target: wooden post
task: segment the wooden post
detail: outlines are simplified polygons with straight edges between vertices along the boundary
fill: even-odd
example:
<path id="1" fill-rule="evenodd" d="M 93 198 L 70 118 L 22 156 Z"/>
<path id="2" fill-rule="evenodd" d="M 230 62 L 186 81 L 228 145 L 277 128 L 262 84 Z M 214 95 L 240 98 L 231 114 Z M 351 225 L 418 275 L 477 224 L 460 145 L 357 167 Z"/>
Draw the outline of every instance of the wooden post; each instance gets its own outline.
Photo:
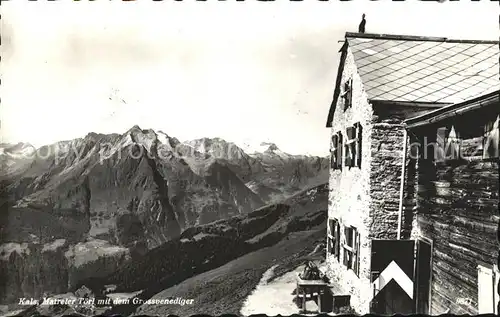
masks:
<path id="1" fill-rule="evenodd" d="M 321 295 L 322 287 L 318 286 L 318 312 L 320 313 L 322 312 L 321 303 Z"/>

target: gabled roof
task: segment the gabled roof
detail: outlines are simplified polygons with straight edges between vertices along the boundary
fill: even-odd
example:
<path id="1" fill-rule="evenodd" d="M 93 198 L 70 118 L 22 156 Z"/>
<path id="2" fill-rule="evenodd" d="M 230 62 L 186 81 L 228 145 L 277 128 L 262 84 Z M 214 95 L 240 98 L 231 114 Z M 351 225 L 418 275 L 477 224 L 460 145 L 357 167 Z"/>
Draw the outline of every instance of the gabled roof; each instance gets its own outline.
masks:
<path id="1" fill-rule="evenodd" d="M 373 101 L 398 101 L 402 102 L 448 104 L 457 103 L 477 97 L 499 89 L 499 41 L 452 40 L 445 38 L 357 33 L 346 33 L 344 50 L 350 49 L 353 54 L 356 65 L 369 99 Z M 340 87 L 337 85 L 329 115 L 327 126 L 331 125 Z M 336 75 L 341 76 L 341 72 Z"/>
<path id="2" fill-rule="evenodd" d="M 443 107 L 439 109 L 426 113 L 417 117 L 411 118 L 404 121 L 406 128 L 411 129 L 441 121 L 446 119 L 488 106 L 497 106 L 497 110 L 500 114 L 500 109 L 497 105 L 500 99 L 500 90 L 492 92 L 463 102 L 462 102 Z"/>

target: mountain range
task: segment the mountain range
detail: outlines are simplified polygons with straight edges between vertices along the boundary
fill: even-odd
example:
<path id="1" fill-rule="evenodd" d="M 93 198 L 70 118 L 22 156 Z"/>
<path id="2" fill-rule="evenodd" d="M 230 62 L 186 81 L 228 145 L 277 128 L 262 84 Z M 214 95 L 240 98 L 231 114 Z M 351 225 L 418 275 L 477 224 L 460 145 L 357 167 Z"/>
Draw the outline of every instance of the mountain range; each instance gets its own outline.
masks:
<path id="1" fill-rule="evenodd" d="M 233 143 L 217 138 L 206 138 L 182 142 L 162 132 L 134 126 L 124 134 L 104 134 L 90 133 L 85 137 L 44 146 L 37 149 L 26 143 L 0 145 L 0 304 L 11 303 L 21 297 L 40 297 L 46 294 L 60 294 L 76 288 L 84 281 L 108 279 L 162 248 L 174 252 L 169 246 L 178 244 L 181 239 L 191 239 L 208 225 L 229 219 L 238 219 L 239 223 L 251 222 L 249 216 L 259 210 L 266 210 L 266 217 L 273 217 L 272 206 L 277 206 L 294 195 L 326 183 L 328 179 L 328 158 L 286 154 L 274 144 L 264 144 L 263 152 L 249 154 Z M 249 243 L 242 240 L 222 242 L 228 237 L 219 232 L 221 245 L 233 243 Z M 235 249 L 248 250 L 242 245 L 234 245 Z"/>

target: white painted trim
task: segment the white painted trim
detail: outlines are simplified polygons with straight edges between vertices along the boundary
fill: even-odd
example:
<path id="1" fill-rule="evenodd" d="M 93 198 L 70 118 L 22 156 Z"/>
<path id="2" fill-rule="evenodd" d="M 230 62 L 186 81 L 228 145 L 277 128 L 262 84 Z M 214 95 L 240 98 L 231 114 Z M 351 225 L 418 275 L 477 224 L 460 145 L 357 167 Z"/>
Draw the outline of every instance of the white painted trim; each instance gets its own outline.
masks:
<path id="1" fill-rule="evenodd" d="M 402 156 L 403 154 L 402 162 L 402 166 L 400 184 L 399 202 L 398 211 L 398 221 L 397 236 L 397 240 L 401 239 L 402 222 L 403 202 L 404 193 L 405 175 L 406 160 L 407 144 L 408 139 L 407 134 L 407 130 L 403 128 L 403 147 Z"/>
<path id="2" fill-rule="evenodd" d="M 413 282 L 403 270 L 399 267 L 395 261 L 392 261 L 382 272 L 376 280 L 371 284 L 374 289 L 373 296 L 374 297 L 393 279 L 407 294 L 412 300 L 413 298 L 414 287 Z"/>
<path id="3" fill-rule="evenodd" d="M 478 282 L 477 286 L 478 294 L 478 314 L 486 314 L 495 313 L 497 309 L 497 297 L 498 297 L 495 283 L 497 280 L 498 271 L 496 269 L 496 265 L 485 263 L 478 261 L 477 269 L 478 275 Z M 481 284 L 481 277 L 486 280 L 483 280 L 484 284 Z"/>
<path id="4" fill-rule="evenodd" d="M 499 315 L 498 304 L 499 300 L 500 300 L 497 288 L 498 285 L 500 280 L 500 272 L 498 266 L 495 264 L 493 268 L 494 278 L 495 283 L 494 284 L 494 290 L 493 288 L 494 294 L 494 313 L 497 315 Z"/>

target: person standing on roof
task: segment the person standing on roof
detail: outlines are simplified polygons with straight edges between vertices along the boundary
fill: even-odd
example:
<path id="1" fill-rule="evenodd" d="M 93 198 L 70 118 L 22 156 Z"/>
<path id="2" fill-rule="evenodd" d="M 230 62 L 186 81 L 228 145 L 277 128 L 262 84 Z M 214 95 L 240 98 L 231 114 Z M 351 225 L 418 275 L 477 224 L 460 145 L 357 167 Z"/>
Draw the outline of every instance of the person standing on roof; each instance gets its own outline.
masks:
<path id="1" fill-rule="evenodd" d="M 362 14 L 362 20 L 359 25 L 358 30 L 359 33 L 365 33 L 365 24 L 366 26 L 365 14 Z"/>

